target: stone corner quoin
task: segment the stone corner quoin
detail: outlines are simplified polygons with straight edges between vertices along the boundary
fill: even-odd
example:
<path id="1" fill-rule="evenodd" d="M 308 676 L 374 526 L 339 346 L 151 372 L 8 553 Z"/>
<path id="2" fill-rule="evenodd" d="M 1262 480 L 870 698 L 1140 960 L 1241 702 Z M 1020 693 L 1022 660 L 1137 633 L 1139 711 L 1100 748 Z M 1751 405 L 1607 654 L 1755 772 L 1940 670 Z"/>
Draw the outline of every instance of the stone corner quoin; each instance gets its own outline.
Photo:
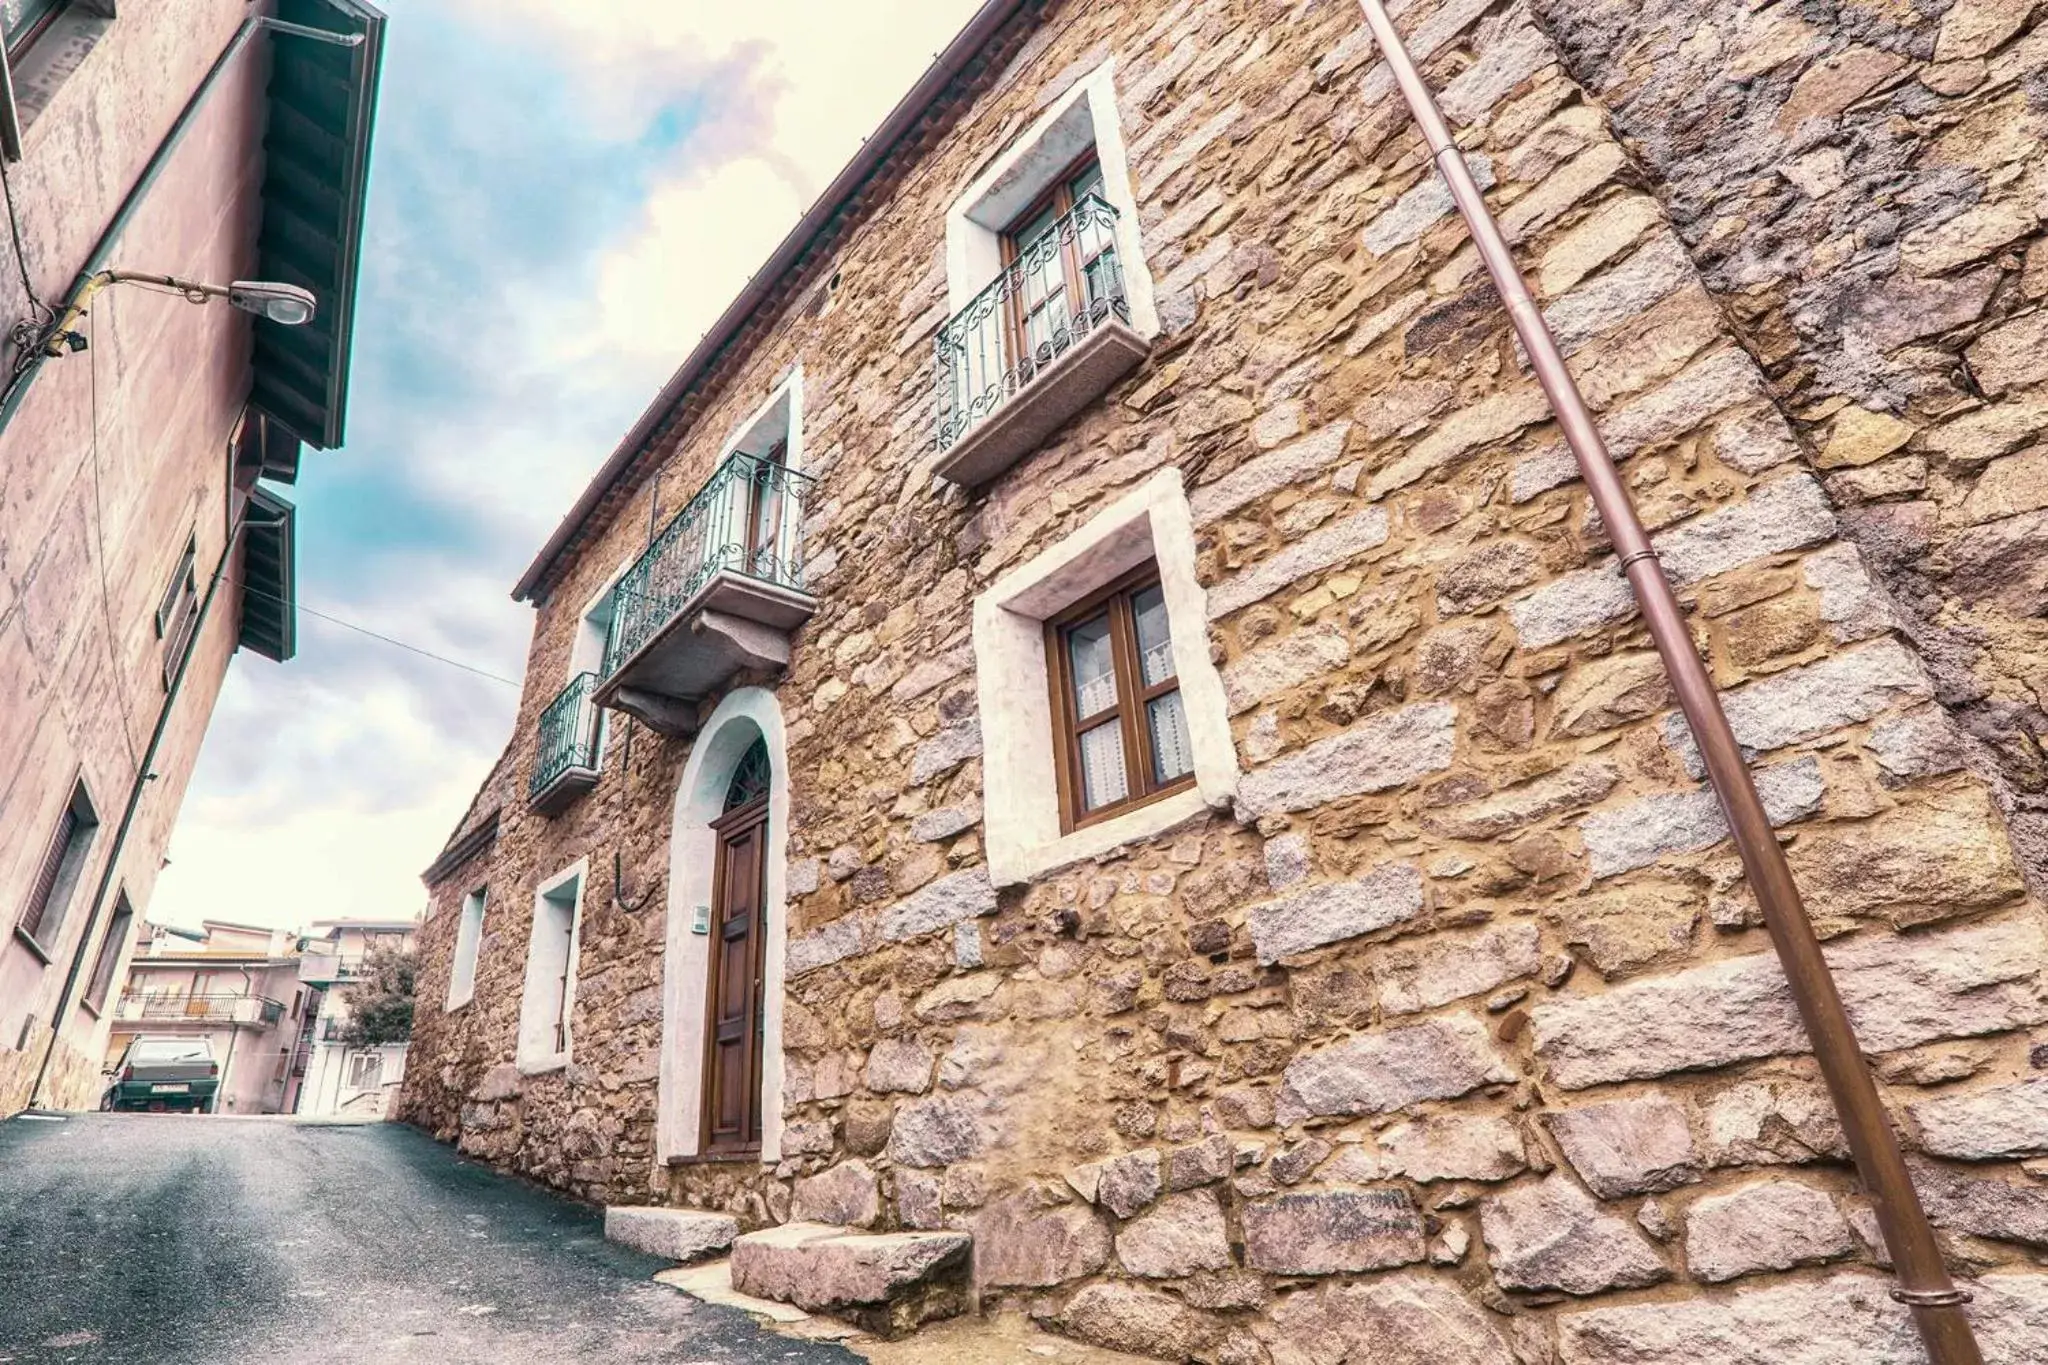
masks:
<path id="1" fill-rule="evenodd" d="M 1126 0 L 1015 19 L 928 138 L 895 154 L 825 244 L 836 283 L 765 310 L 611 501 L 681 509 L 800 369 L 802 619 L 688 703 L 616 714 L 592 790 L 549 814 L 528 805 L 541 714 L 567 677 L 587 602 L 648 544 L 645 517 L 593 515 L 540 593 L 521 726 L 474 807 L 498 832 L 433 890 L 421 990 L 446 993 L 466 893 L 491 887 L 468 1006 L 421 1012 L 400 1115 L 480 1159 L 606 1206 L 683 1210 L 729 1222 L 617 1219 L 638 1245 L 744 1244 L 760 1280 L 798 1294 L 811 1255 L 889 1286 L 875 1321 L 902 1328 L 978 1297 L 1100 1345 L 1169 1359 L 1271 1364 L 1917 1360 L 1871 1213 L 1696 750 L 1552 417 L 1353 5 L 1320 6 L 1267 25 L 1230 0 Z M 1590 0 L 1421 0 L 1398 19 L 1500 216 L 1679 591 L 1943 1238 L 1963 1249 L 1987 1360 L 2048 1360 L 2048 1097 L 2044 789 L 2025 752 L 2042 719 L 2027 681 L 2048 665 L 2048 247 L 2042 236 L 2048 26 L 2012 0 L 1879 8 L 1848 24 L 1722 0 L 1648 0 L 1623 16 Z M 934 362 L 956 305 L 990 280 L 959 279 L 964 187 L 1032 175 L 1031 138 L 1098 138 L 1140 353 L 1055 421 L 1038 382 L 1077 392 L 1055 355 L 1012 383 L 1001 439 L 1044 428 L 1015 463 L 968 491 L 932 476 L 960 377 Z M 1198 790 L 1063 833 L 1040 620 L 1150 559 L 1159 569 Z M 745 749 L 716 719 L 744 712 L 769 746 L 758 1154 L 702 1160 L 714 833 L 678 788 Z M 530 965 L 537 890 L 586 858 L 572 973 Z M 531 978 L 567 994 L 566 1064 L 521 1069 Z M 868 1272 L 906 1234 L 943 1274 Z M 1126 497 L 1172 469 L 1186 499 Z M 1003 849 L 1048 869 L 1009 886 Z"/>

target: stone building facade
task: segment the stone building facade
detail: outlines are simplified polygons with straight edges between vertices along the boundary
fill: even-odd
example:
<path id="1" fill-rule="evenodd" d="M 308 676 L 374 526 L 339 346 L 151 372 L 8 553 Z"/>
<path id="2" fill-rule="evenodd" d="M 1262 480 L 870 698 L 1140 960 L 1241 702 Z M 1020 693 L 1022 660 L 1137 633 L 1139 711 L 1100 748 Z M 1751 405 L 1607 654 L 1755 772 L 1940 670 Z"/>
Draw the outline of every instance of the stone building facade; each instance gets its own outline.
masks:
<path id="1" fill-rule="evenodd" d="M 173 6 L 74 1 L 0 6 L 10 80 L 0 90 L 0 150 L 19 233 L 0 246 L 0 314 L 7 332 L 0 395 L 0 924 L 0 1117 L 34 1102 L 59 1109 L 95 1106 L 121 980 L 227 667 L 241 647 L 281 660 L 293 653 L 292 504 L 272 486 L 295 478 L 300 447 L 339 444 L 382 15 L 355 0 L 193 0 Z M 294 283 L 315 293 L 315 320 L 297 329 L 133 284 L 100 289 L 47 357 L 39 343 L 98 271 L 136 271 L 217 285 L 248 278 Z M 353 48 L 269 32 L 271 16 L 357 38 Z"/>
<path id="2" fill-rule="evenodd" d="M 1174 1359 L 1289 1365 L 1353 1362 L 1908 1362 L 1922 1359 L 1766 935 L 1664 679 L 1545 403 L 1354 4 L 1333 0 L 991 4 L 921 107 L 677 376 L 520 585 L 538 610 L 518 731 L 432 871 L 419 1018 L 400 1115 L 481 1157 L 594 1202 L 717 1209 L 751 1230 L 792 1221 L 971 1233 L 974 1289 L 1079 1337 Z M 1663 4 L 1418 0 L 1395 8 L 1621 462 L 1745 746 L 1992 1361 L 2048 1357 L 2048 1033 L 2031 768 L 2042 396 L 2045 26 L 2025 0 Z M 1106 209 L 1068 238 L 1078 259 L 1113 237 L 1123 302 L 984 411 L 960 404 L 954 339 L 998 271 L 994 233 L 1094 149 Z M 1156 574 L 1182 717 L 1150 803 L 1076 822 L 1067 786 L 1104 777 L 1056 721 L 1068 606 Z M 664 589 L 653 569 L 723 498 L 723 471 L 763 465 L 803 510 L 744 540 L 757 583 L 714 604 Z M 725 1110 L 720 953 L 746 858 L 759 858 L 758 1133 Z M 607 708 L 565 763 L 559 737 L 587 697 Z M 727 805 L 765 811 L 758 847 L 728 838 Z M 1156 683 L 1143 625 L 1126 663 Z M 721 1155 L 728 1118 L 759 1152 Z"/>

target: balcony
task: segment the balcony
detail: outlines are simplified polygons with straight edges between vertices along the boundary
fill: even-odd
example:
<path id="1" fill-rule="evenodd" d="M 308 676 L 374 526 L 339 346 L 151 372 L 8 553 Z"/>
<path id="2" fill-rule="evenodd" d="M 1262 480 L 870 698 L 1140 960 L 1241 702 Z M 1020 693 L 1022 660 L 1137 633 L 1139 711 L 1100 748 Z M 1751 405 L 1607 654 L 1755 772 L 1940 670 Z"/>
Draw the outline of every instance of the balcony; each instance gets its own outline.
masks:
<path id="1" fill-rule="evenodd" d="M 366 974 L 365 960 L 360 955 L 345 957 L 339 954 L 307 952 L 301 956 L 299 967 L 299 980 L 304 984 L 328 985 L 358 981 Z"/>
<path id="2" fill-rule="evenodd" d="M 969 489 L 993 481 L 1145 359 L 1151 344 L 1131 328 L 1128 299 L 1114 241 L 1117 210 L 1091 193 L 1026 247 L 978 295 L 942 327 L 935 341 L 939 461 L 934 472 Z"/>
<path id="3" fill-rule="evenodd" d="M 624 575 L 616 589 L 603 673 L 594 694 L 597 705 L 629 713 L 664 734 L 688 734 L 696 730 L 696 703 L 743 670 L 779 670 L 789 665 L 789 635 L 814 613 L 816 602 L 802 587 L 799 536 L 802 509 L 813 481 L 776 461 L 734 451 Z"/>
<path id="4" fill-rule="evenodd" d="M 539 745 L 529 787 L 529 807 L 546 815 L 554 815 L 595 784 L 599 774 L 599 710 L 593 698 L 598 676 L 586 671 L 577 675 L 542 713 L 539 723 Z"/>
<path id="5" fill-rule="evenodd" d="M 161 1023 L 220 1024 L 262 1026 L 275 1025 L 282 1017 L 284 1007 L 280 1002 L 259 996 L 220 994 L 188 994 L 169 992 L 125 993 L 117 1004 L 117 1020 Z"/>

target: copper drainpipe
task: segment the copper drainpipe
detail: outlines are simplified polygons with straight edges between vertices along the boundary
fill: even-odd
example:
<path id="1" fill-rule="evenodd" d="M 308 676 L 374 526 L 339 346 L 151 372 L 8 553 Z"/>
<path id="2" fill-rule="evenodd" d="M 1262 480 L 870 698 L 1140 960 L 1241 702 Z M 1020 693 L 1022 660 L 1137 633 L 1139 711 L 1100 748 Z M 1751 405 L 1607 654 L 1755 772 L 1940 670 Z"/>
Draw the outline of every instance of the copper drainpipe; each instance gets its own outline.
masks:
<path id="1" fill-rule="evenodd" d="M 1741 751 L 1633 503 L 1504 238 L 1382 1 L 1360 0 L 1367 22 L 1427 142 L 1534 368 L 1622 565 L 1697 745 L 1770 933 L 1897 1271 L 1892 1297 L 1910 1308 L 1933 1365 L 1982 1365 L 1982 1357 L 1961 1306 L 1970 1298 L 1952 1282 L 1833 980 Z"/>

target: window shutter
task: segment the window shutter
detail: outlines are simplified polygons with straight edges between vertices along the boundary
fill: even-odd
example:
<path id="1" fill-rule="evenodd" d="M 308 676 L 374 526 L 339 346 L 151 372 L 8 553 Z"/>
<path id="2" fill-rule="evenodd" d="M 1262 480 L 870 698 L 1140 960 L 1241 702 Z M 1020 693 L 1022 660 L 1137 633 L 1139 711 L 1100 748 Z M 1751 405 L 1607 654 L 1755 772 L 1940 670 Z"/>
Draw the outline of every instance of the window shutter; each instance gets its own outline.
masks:
<path id="1" fill-rule="evenodd" d="M 78 817 L 74 808 L 67 804 L 61 815 L 55 835 L 38 870 L 21 924 L 28 934 L 46 947 L 52 946 L 44 942 L 45 923 L 55 886 L 66 854 L 77 830 Z"/>

